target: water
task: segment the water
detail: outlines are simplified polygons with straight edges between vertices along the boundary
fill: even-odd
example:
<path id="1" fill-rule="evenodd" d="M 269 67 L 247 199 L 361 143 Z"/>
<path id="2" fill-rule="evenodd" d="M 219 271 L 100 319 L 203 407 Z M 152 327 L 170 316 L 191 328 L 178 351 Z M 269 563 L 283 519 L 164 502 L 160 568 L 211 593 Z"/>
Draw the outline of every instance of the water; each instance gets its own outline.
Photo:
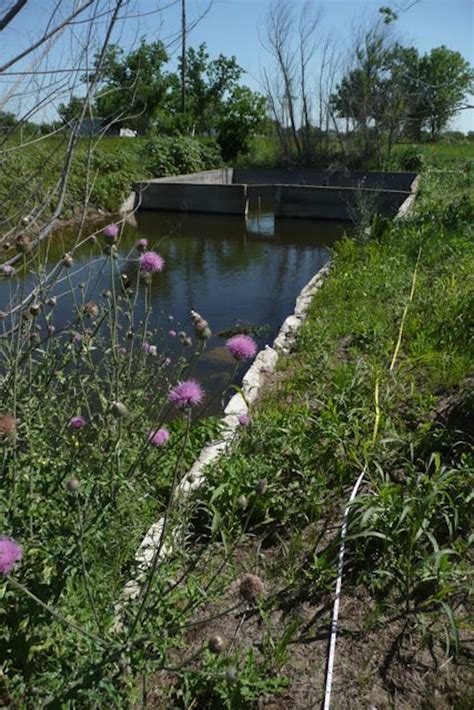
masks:
<path id="1" fill-rule="evenodd" d="M 151 288 L 152 311 L 151 326 L 157 333 L 148 341 L 171 356 L 183 353 L 179 339 L 169 335 L 169 330 L 193 332 L 189 314 L 192 308 L 197 311 L 208 321 L 213 333 L 194 373 L 210 394 L 222 389 L 235 365 L 225 348 L 225 337 L 240 330 L 239 324 L 243 324 L 255 338 L 260 348 L 273 341 L 284 319 L 293 312 L 297 295 L 314 274 L 327 262 L 331 245 L 344 231 L 342 224 L 309 220 L 274 220 L 271 214 L 253 214 L 246 220 L 237 216 L 189 215 L 143 211 L 136 216 L 136 226 L 127 225 L 119 245 L 118 264 L 122 274 L 126 274 L 135 286 L 137 270 L 135 243 L 138 238 L 147 237 L 150 248 L 158 251 L 167 260 L 164 272 L 153 276 Z M 56 285 L 53 291 L 58 298 L 58 304 L 54 311 L 54 325 L 58 331 L 70 325 L 75 299 L 99 301 L 105 289 L 110 289 L 110 261 L 102 257 L 100 245 L 87 245 L 76 253 L 73 267 L 64 280 Z M 38 280 L 30 273 L 23 278 L 0 279 L 0 310 L 8 310 L 8 302 L 27 292 Z M 76 229 L 72 228 L 56 235 L 42 252 L 48 272 L 71 244 Z M 135 306 L 140 316 L 144 314 L 146 286 L 140 285 Z"/>

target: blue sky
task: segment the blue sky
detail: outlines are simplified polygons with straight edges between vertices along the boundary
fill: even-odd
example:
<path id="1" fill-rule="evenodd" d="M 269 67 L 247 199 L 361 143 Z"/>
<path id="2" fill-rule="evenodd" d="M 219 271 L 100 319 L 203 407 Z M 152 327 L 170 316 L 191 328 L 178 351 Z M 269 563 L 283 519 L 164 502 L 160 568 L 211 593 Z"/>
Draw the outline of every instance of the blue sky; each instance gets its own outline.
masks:
<path id="1" fill-rule="evenodd" d="M 404 43 L 416 46 L 422 53 L 442 44 L 458 51 L 474 65 L 474 3 L 470 0 L 421 0 L 405 11 L 412 0 L 399 0 L 395 3 L 388 0 L 322 0 L 314 4 L 321 10 L 321 32 L 330 34 L 342 50 L 350 46 L 356 26 L 375 21 L 380 5 L 389 5 L 400 13 L 393 31 Z M 272 0 L 214 0 L 211 10 L 190 34 L 189 44 L 196 46 L 205 41 L 212 57 L 220 53 L 236 56 L 239 63 L 247 72 L 244 82 L 255 90 L 260 88 L 263 67 L 270 65 L 269 58 L 259 42 L 265 26 L 265 17 Z M 169 4 L 169 0 L 132 0 L 129 13 L 143 16 L 130 18 L 117 29 L 114 39 L 127 48 L 131 48 L 140 36 L 172 42 L 179 30 L 179 2 L 162 12 L 154 12 L 159 5 Z M 1 56 L 9 56 L 38 34 L 48 10 L 57 0 L 32 0 L 3 34 Z M 51 47 L 50 66 L 72 59 L 75 49 L 71 36 L 63 36 Z M 474 129 L 474 110 L 462 112 L 452 126 L 465 131 Z M 207 0 L 187 0 L 189 21 L 198 16 L 207 7 Z M 0 84 L 0 94 L 13 84 L 14 77 L 4 77 Z M 304 0 L 290 0 L 297 11 L 302 7 Z M 63 6 L 68 9 L 74 6 L 73 0 L 63 0 Z M 171 52 L 176 51 L 176 42 L 169 47 Z M 45 114 L 51 116 L 51 106 L 45 109 Z M 64 87 L 65 96 L 70 87 Z"/>

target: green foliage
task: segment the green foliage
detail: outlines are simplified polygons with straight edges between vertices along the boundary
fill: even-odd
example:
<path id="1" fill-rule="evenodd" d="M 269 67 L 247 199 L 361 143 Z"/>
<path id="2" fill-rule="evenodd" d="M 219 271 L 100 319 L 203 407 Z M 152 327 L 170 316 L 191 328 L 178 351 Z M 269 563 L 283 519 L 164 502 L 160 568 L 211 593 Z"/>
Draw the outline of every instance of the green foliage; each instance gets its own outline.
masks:
<path id="1" fill-rule="evenodd" d="M 57 111 L 63 123 L 68 124 L 75 120 L 79 120 L 84 106 L 85 100 L 74 96 L 72 96 L 68 104 L 59 104 Z"/>
<path id="2" fill-rule="evenodd" d="M 415 135 L 419 135 L 420 130 L 424 127 L 429 128 L 433 139 L 438 137 L 449 121 L 456 114 L 467 94 L 472 93 L 474 78 L 474 71 L 460 53 L 449 49 L 443 45 L 432 50 L 407 66 L 408 80 L 410 95 L 410 120 L 415 128 Z"/>
<path id="3" fill-rule="evenodd" d="M 219 147 L 213 138 L 201 139 L 184 136 L 164 137 L 146 139 L 139 138 L 118 138 L 106 137 L 99 140 L 82 138 L 75 149 L 61 217 L 69 217 L 80 214 L 83 209 L 117 211 L 123 201 L 130 193 L 134 181 L 151 177 L 177 174 L 220 167 L 222 163 Z M 64 166 L 67 136 L 59 136 L 28 147 L 18 149 L 4 155 L 3 167 L 4 175 L 0 184 L 0 197 L 5 205 L 3 219 L 12 221 L 34 209 L 57 184 Z M 51 200 L 42 216 L 47 220 L 57 203 L 51 193 Z"/>
<path id="4" fill-rule="evenodd" d="M 172 163 L 196 163 L 198 156 L 192 156 L 192 136 L 216 135 L 225 160 L 229 160 L 248 148 L 249 141 L 265 123 L 266 102 L 263 96 L 238 83 L 243 73 L 235 57 L 226 58 L 223 54 L 211 60 L 204 44 L 187 50 L 185 64 L 185 91 L 183 96 L 181 82 L 181 63 L 176 74 L 165 69 L 169 59 L 162 42 L 148 43 L 143 39 L 139 47 L 128 54 L 116 44 L 109 47 L 99 75 L 99 91 L 92 111 L 102 119 L 104 125 L 118 125 L 137 130 L 140 135 L 149 134 L 152 128 L 162 134 L 179 134 L 190 135 L 187 147 L 171 144 L 170 151 L 183 154 L 163 159 L 163 174 L 172 174 Z M 60 105 L 58 111 L 63 121 L 67 122 L 78 116 L 84 100 L 73 96 L 69 105 Z M 163 144 L 162 152 L 168 152 Z"/>
<path id="5" fill-rule="evenodd" d="M 97 114 L 108 124 L 115 123 L 137 130 L 141 135 L 147 133 L 160 111 L 166 112 L 166 100 L 169 89 L 173 86 L 174 77 L 163 69 L 169 58 L 161 41 L 147 43 L 143 38 L 138 48 L 125 55 L 123 49 L 116 45 L 109 46 L 100 74 L 100 89 L 96 101 Z"/>
<path id="6" fill-rule="evenodd" d="M 423 154 L 418 150 L 416 146 L 408 146 L 397 153 L 396 162 L 400 170 L 407 171 L 419 172 L 423 170 L 425 166 L 425 159 Z"/>
<path id="7" fill-rule="evenodd" d="M 229 541 L 258 539 L 260 549 L 269 549 L 273 564 L 266 570 L 266 583 L 305 601 L 316 598 L 316 607 L 332 594 L 336 566 L 339 523 L 351 487 L 364 467 L 367 481 L 351 509 L 344 590 L 347 598 L 356 584 L 390 615 L 409 609 L 421 626 L 434 618 L 445 628 L 449 654 L 459 652 L 461 615 L 455 604 L 469 593 L 469 554 L 474 463 L 472 456 L 472 345 L 474 294 L 469 276 L 473 268 L 471 202 L 457 203 L 458 182 L 447 175 L 435 177 L 439 184 L 423 187 L 418 213 L 403 223 L 385 224 L 376 239 L 363 244 L 348 238 L 335 245 L 333 271 L 312 304 L 309 320 L 300 333 L 296 354 L 283 361 L 273 389 L 261 402 L 231 459 L 209 468 L 206 485 L 197 495 L 199 515 L 194 518 L 195 533 Z M 421 253 L 414 297 L 408 309 L 395 370 L 389 369 L 420 248 Z M 375 382 L 379 388 L 380 423 L 374 440 Z M 274 647 L 273 659 L 285 657 L 285 643 Z M 434 209 L 441 191 L 447 202 Z M 278 609 L 282 596 L 276 595 L 273 610 Z"/>
<path id="8" fill-rule="evenodd" d="M 176 695 L 176 699 L 181 701 L 183 707 L 188 707 L 193 703 L 211 710 L 251 710 L 259 699 L 266 695 L 270 695 L 280 692 L 288 682 L 282 677 L 276 677 L 267 673 L 264 665 L 258 662 L 253 651 L 249 650 L 245 655 L 235 653 L 229 657 L 216 657 L 209 653 L 206 659 L 206 667 L 199 671 L 189 673 L 185 675 L 183 682 Z"/>
<path id="9" fill-rule="evenodd" d="M 149 139 L 143 146 L 142 151 L 143 160 L 149 172 L 155 177 L 163 177 L 169 175 L 190 173 L 217 167 L 222 164 L 219 148 L 215 142 L 209 139 L 205 142 L 189 136 L 170 137 L 166 136 L 158 136 Z"/>

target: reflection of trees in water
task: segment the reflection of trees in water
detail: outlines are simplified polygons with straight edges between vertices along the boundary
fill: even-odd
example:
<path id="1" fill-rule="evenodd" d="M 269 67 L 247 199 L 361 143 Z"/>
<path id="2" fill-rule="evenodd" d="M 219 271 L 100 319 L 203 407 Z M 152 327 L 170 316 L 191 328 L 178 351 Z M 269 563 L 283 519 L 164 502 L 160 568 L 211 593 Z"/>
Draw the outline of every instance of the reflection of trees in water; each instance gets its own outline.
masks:
<path id="1" fill-rule="evenodd" d="M 323 245 L 330 244 L 341 231 L 336 224 L 303 220 L 276 220 L 274 236 L 247 233 L 244 219 L 240 217 L 209 215 L 181 215 L 147 212 L 138 214 L 138 227 L 125 225 L 118 247 L 116 290 L 121 293 L 122 285 L 121 274 L 126 273 L 134 291 L 137 283 L 139 255 L 135 247 L 137 239 L 144 236 L 149 239 L 149 248 L 161 252 L 168 263 L 164 271 L 153 276 L 150 285 L 153 309 L 152 327 L 164 326 L 166 334 L 169 327 L 165 316 L 171 313 L 176 317 L 175 328 L 189 330 L 188 313 L 200 300 L 215 320 L 213 331 L 233 326 L 237 319 L 257 325 L 271 324 L 271 330 L 256 336 L 260 344 L 271 339 L 285 316 L 292 311 L 298 291 L 327 259 L 327 252 Z M 54 323 L 63 328 L 75 316 L 74 299 L 68 291 L 71 284 L 80 303 L 90 300 L 104 303 L 102 292 L 110 287 L 110 258 L 102 255 L 103 242 L 99 235 L 97 244 L 86 243 L 75 255 L 74 267 L 68 272 L 67 279 L 54 290 L 63 294 L 55 310 Z M 46 272 L 53 267 L 77 238 L 77 227 L 70 227 L 57 234 L 41 249 L 42 260 L 35 262 L 46 264 Z M 198 369 L 209 382 L 225 377 L 232 365 L 211 355 L 203 359 Z M 144 311 L 147 285 L 140 283 L 135 315 L 138 322 Z M 18 279 L 0 281 L 1 304 L 8 303 L 10 287 L 17 287 Z M 214 336 L 209 348 L 215 356 L 223 341 Z M 165 336 L 162 347 L 178 348 L 178 344 Z M 123 314 L 119 319 L 123 334 L 128 326 Z M 87 287 L 79 292 L 77 287 L 83 281 Z M 120 305 L 127 311 L 128 303 L 124 300 Z M 36 282 L 36 276 L 30 275 L 27 281 Z M 181 317 L 183 325 L 177 326 Z"/>

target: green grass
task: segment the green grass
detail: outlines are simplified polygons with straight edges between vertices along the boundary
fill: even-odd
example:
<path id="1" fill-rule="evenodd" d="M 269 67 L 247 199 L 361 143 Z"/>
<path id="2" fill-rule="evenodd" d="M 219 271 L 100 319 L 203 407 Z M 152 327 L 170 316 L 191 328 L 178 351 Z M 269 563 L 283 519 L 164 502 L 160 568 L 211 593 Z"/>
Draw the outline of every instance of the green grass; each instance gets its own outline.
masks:
<path id="1" fill-rule="evenodd" d="M 202 443 L 216 432 L 213 421 L 198 426 L 183 461 L 172 448 L 169 460 L 152 453 L 131 476 L 130 465 L 140 453 L 145 434 L 159 414 L 161 400 L 152 396 L 155 372 L 130 359 L 132 378 L 110 349 L 98 370 L 88 355 L 89 329 L 79 350 L 69 342 L 41 351 L 30 350 L 31 318 L 23 328 L 24 369 L 16 363 L 14 343 L 4 345 L 14 384 L 5 382 L 3 406 L 19 415 L 18 442 L 2 441 L 2 529 L 20 538 L 26 554 L 14 577 L 67 620 L 62 622 L 6 581 L 1 583 L 0 654 L 3 660 L 0 703 L 129 707 L 138 697 L 137 685 L 150 685 L 165 707 L 254 708 L 262 697 L 292 690 L 289 672 L 298 640 L 314 655 L 313 667 L 323 668 L 337 561 L 339 523 L 351 488 L 362 470 L 366 480 L 351 512 L 344 584 L 345 602 L 360 596 L 368 610 L 366 629 L 389 626 L 387 619 L 400 616 L 410 623 L 412 657 L 441 640 L 454 670 L 463 653 L 464 612 L 469 586 L 473 459 L 468 422 L 472 412 L 474 261 L 470 173 L 441 175 L 425 172 L 415 213 L 405 222 L 381 224 L 368 244 L 347 238 L 335 245 L 332 271 L 313 302 L 294 353 L 281 360 L 271 388 L 251 412 L 252 420 L 231 456 L 208 468 L 206 484 L 189 500 L 177 502 L 170 515 L 174 552 L 151 579 L 143 615 L 134 627 L 142 600 L 129 601 L 123 613 L 124 631 L 112 633 L 114 607 L 123 584 L 135 573 L 134 550 L 147 527 L 162 512 L 176 464 L 184 472 Z M 241 572 L 259 573 L 265 584 L 264 598 L 238 607 L 236 587 Z M 115 162 L 137 143 L 105 142 L 102 157 L 112 185 Z M 84 402 L 95 411 L 90 426 L 74 437 L 66 430 L 69 416 L 84 409 Z M 134 415 L 120 423 L 111 418 L 109 405 L 119 391 Z M 224 636 L 224 650 L 216 655 L 205 647 L 216 632 Z M 68 619 L 105 639 L 103 647 L 68 625 Z M 72 474 L 82 482 L 77 498 L 63 484 Z M 105 297 L 99 311 L 113 323 L 114 307 Z M 415 661 L 403 668 L 405 686 L 409 690 Z M 314 645 L 313 615 L 318 620 L 319 647 Z M 354 674 L 364 676 L 355 652 Z M 411 696 L 407 706 L 417 706 L 423 698 Z M 293 689 L 307 680 L 302 669 Z M 78 519 L 82 512 L 86 527 L 81 535 Z M 65 366 L 51 368 L 57 355 Z M 455 698 L 462 705 L 462 682 Z M 139 170 L 134 155 L 126 159 Z M 374 668 L 382 673 L 383 657 Z"/>
<path id="2" fill-rule="evenodd" d="M 245 547 L 244 540 L 257 540 L 261 556 L 259 564 L 269 594 L 265 614 L 281 614 L 287 596 L 321 606 L 332 598 L 338 544 L 334 525 L 339 522 L 352 485 L 362 470 L 366 472 L 365 484 L 354 505 L 349 532 L 345 594 L 349 599 L 355 587 L 377 606 L 377 619 L 399 613 L 400 607 L 413 617 L 412 637 L 422 648 L 423 625 L 437 623 L 437 639 L 447 643 L 447 654 L 459 654 L 459 632 L 466 620 L 456 604 L 469 593 L 469 536 L 472 525 L 471 503 L 474 466 L 468 422 L 472 409 L 474 287 L 471 279 L 474 263 L 471 220 L 454 208 L 447 220 L 444 205 L 434 208 L 435 197 L 425 189 L 423 200 L 411 221 L 389 226 L 379 240 L 362 245 L 346 238 L 335 247 L 333 271 L 312 304 L 309 318 L 300 335 L 296 353 L 280 361 L 278 380 L 253 413 L 253 423 L 232 456 L 208 471 L 206 487 L 200 492 L 196 531 L 208 527 L 229 546 Z M 285 673 L 285 665 L 275 653 L 267 658 L 266 677 Z M 390 368 L 399 335 L 402 339 L 394 367 Z M 297 622 L 285 643 L 299 635 Z M 258 493 L 261 479 L 266 481 L 265 493 Z M 410 668 L 405 668 L 406 682 L 410 684 Z M 414 296 L 409 300 L 416 269 Z M 448 176 L 444 191 L 453 187 Z M 299 606 L 296 602 L 292 613 L 298 617 Z M 216 678 L 216 693 L 223 689 Z"/>
<path id="3" fill-rule="evenodd" d="M 216 143 L 210 139 L 202 140 L 190 137 L 122 138 L 112 137 L 79 139 L 74 154 L 69 175 L 61 217 L 66 218 L 81 217 L 85 204 L 88 212 L 106 211 L 117 212 L 123 201 L 130 193 L 134 181 L 143 179 L 196 171 L 221 166 L 222 160 Z M 57 204 L 69 136 L 65 134 L 55 137 L 48 137 L 30 145 L 20 145 L 15 139 L 0 147 L 0 200 L 4 206 L 0 228 L 0 234 L 17 225 L 22 218 L 41 209 L 36 223 L 40 224 L 47 221 Z"/>

